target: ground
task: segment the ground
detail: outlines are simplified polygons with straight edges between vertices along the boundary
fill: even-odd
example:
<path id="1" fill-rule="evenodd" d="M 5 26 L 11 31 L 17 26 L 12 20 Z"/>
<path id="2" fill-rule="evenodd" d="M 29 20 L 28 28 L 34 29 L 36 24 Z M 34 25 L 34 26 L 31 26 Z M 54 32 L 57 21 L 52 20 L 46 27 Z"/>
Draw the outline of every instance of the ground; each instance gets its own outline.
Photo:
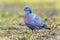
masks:
<path id="1" fill-rule="evenodd" d="M 33 1 L 35 2 L 31 1 L 33 2 L 30 1 L 26 2 L 28 1 L 23 1 L 21 0 L 21 2 L 19 4 L 17 0 L 17 2 L 15 1 L 16 2 L 12 1 L 12 4 L 10 0 L 10 2 L 6 0 L 7 3 L 5 3 L 1 2 L 0 5 L 0 40 L 60 40 L 60 32 L 59 34 L 60 30 L 60 8 L 59 10 L 60 6 L 59 8 L 60 3 L 59 3 L 55 1 L 56 2 L 52 1 Z M 23 14 L 24 15 L 23 7 L 26 5 L 32 6 L 31 7 L 34 13 L 38 15 L 48 26 L 49 28 L 50 26 L 51 30 L 45 29 L 41 29 L 37 31 L 39 32 L 35 35 L 33 35 L 31 30 L 24 24 Z M 0 0 L 0 1 L 1 1 L 2 0 Z M 31 3 L 32 3 L 32 4 L 31 5 Z"/>

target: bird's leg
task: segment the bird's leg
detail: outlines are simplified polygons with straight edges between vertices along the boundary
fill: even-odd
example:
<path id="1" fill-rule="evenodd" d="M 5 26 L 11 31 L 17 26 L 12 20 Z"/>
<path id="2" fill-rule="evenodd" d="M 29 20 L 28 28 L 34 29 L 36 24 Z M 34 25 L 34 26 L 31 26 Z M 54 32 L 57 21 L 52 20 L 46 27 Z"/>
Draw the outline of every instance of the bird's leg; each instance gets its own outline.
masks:
<path id="1" fill-rule="evenodd" d="M 33 35 L 37 34 L 37 30 L 32 30 L 32 34 L 35 34 Z"/>

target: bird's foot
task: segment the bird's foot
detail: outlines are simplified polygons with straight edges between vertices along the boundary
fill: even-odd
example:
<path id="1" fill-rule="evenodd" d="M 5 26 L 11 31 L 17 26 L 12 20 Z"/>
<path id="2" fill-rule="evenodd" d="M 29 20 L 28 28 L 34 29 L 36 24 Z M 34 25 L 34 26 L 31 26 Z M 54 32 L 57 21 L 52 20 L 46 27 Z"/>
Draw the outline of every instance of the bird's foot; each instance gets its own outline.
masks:
<path id="1" fill-rule="evenodd" d="M 32 31 L 32 34 L 35 35 L 38 33 L 36 31 Z"/>

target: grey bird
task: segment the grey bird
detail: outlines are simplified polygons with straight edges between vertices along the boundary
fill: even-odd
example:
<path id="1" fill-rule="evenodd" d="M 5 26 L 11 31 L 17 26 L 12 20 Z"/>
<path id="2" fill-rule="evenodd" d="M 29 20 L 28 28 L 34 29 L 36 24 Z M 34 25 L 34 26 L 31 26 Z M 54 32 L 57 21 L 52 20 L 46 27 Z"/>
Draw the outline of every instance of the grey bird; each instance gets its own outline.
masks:
<path id="1" fill-rule="evenodd" d="M 42 28 L 46 29 L 50 29 L 44 22 L 44 21 L 39 18 L 39 16 L 32 12 L 31 8 L 29 7 L 31 6 L 25 6 L 24 9 L 24 23 L 25 23 L 27 27 L 31 29 L 33 33 L 36 33 L 38 29 L 42 29 Z"/>

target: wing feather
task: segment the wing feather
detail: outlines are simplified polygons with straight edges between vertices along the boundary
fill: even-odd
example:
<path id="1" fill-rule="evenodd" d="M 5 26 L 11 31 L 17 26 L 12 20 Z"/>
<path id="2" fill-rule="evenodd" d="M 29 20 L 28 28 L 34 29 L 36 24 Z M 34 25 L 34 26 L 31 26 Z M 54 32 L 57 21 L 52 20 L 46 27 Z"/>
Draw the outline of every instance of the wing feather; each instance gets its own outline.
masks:
<path id="1" fill-rule="evenodd" d="M 36 27 L 43 28 L 44 23 L 45 24 L 36 14 L 33 20 Z"/>

